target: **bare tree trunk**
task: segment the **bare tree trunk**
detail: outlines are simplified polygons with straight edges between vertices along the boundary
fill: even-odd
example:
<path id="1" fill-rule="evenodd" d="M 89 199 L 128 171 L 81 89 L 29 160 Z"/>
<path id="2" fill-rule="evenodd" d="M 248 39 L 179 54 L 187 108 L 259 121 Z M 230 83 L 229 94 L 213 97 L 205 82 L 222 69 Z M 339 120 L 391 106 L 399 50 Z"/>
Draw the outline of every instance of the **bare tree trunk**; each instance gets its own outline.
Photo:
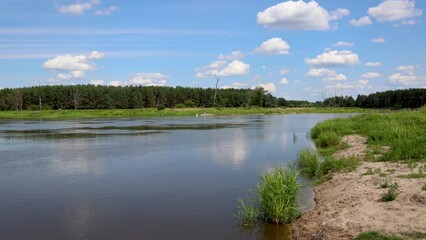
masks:
<path id="1" fill-rule="evenodd" d="M 80 93 L 78 89 L 74 89 L 72 90 L 71 91 L 71 104 L 73 105 L 75 110 L 77 110 L 79 107 L 81 103 L 81 98 Z"/>
<path id="2" fill-rule="evenodd" d="M 212 107 L 216 106 L 215 105 L 216 99 L 217 97 L 218 83 L 220 79 L 220 77 L 219 77 L 216 75 L 215 74 L 216 83 L 214 97 Z"/>

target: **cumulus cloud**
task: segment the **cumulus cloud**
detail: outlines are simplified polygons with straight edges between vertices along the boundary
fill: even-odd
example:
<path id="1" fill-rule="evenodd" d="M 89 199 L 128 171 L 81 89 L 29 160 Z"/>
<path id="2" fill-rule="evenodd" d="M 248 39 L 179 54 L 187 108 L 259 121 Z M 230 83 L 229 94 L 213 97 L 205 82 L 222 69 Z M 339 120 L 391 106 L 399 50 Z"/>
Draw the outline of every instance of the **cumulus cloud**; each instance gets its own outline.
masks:
<path id="1" fill-rule="evenodd" d="M 349 10 L 340 8 L 330 13 L 319 5 L 316 1 L 310 1 L 308 4 L 301 0 L 297 1 L 288 1 L 276 4 L 257 14 L 257 23 L 269 27 L 287 30 L 329 30 L 331 27 L 329 22 L 339 19 L 349 14 Z"/>
<path id="2" fill-rule="evenodd" d="M 246 83 L 234 82 L 230 85 L 226 85 L 221 87 L 223 89 L 237 89 L 246 88 L 248 85 Z"/>
<path id="3" fill-rule="evenodd" d="M 316 66 L 347 66 L 354 65 L 359 63 L 359 58 L 357 54 L 347 50 L 338 51 L 334 50 L 333 51 L 329 51 L 316 56 L 316 58 L 310 59 L 309 58 L 305 59 L 305 63 Z"/>
<path id="4" fill-rule="evenodd" d="M 369 16 L 364 16 L 359 19 L 352 19 L 351 18 L 350 23 L 352 26 L 359 27 L 369 25 L 373 24 L 372 23 L 372 22 Z"/>
<path id="5" fill-rule="evenodd" d="M 363 89 L 367 87 L 368 85 L 368 80 L 358 80 L 358 81 L 347 83 L 342 83 L 330 84 L 325 86 L 326 89 L 343 90 L 359 89 Z"/>
<path id="6" fill-rule="evenodd" d="M 78 15 L 83 15 L 86 11 L 91 9 L 95 6 L 100 4 L 102 3 L 98 0 L 89 0 L 91 1 L 84 2 L 80 2 L 72 4 L 66 5 L 61 5 L 58 7 L 58 11 L 61 13 L 65 14 Z"/>
<path id="7" fill-rule="evenodd" d="M 87 55 L 69 55 L 71 54 L 60 55 L 48 60 L 42 64 L 42 68 L 55 72 L 58 72 L 55 78 L 57 80 L 64 80 L 79 79 L 84 78 L 86 71 L 91 71 L 96 69 L 96 65 L 92 60 L 98 60 L 104 58 L 105 54 L 101 52 L 94 51 Z"/>
<path id="8" fill-rule="evenodd" d="M 370 67 L 378 67 L 383 65 L 379 62 L 367 62 L 365 65 L 365 66 Z"/>
<path id="9" fill-rule="evenodd" d="M 400 65 L 402 66 L 398 66 L 396 69 L 397 71 L 401 71 L 411 75 L 414 75 L 414 72 L 415 66 L 411 65 Z"/>
<path id="10" fill-rule="evenodd" d="M 165 86 L 168 78 L 169 78 L 169 76 L 161 73 L 136 73 L 131 80 L 128 85 L 150 86 Z"/>
<path id="11" fill-rule="evenodd" d="M 286 79 L 288 78 L 282 78 L 279 83 L 279 84 L 286 85 L 290 82 Z"/>
<path id="12" fill-rule="evenodd" d="M 423 11 L 415 7 L 416 1 L 414 0 L 386 0 L 377 6 L 368 9 L 368 14 L 380 22 L 389 22 L 396 21 L 408 18 L 413 18 L 418 17 L 422 15 Z"/>
<path id="13" fill-rule="evenodd" d="M 206 78 L 214 76 L 223 77 L 241 75 L 246 75 L 249 71 L 250 65 L 243 62 L 238 59 L 243 58 L 243 53 L 240 51 L 235 51 L 227 55 L 221 55 L 213 62 L 208 65 L 196 68 L 195 70 L 197 78 Z"/>
<path id="14" fill-rule="evenodd" d="M 332 46 L 337 47 L 350 47 L 355 45 L 354 43 L 348 42 L 340 41 L 336 43 Z"/>
<path id="15" fill-rule="evenodd" d="M 130 81 L 110 81 L 108 85 L 111 86 L 131 86 L 129 85 L 138 86 L 166 86 L 167 81 L 169 77 L 170 76 L 165 74 L 159 73 L 136 73 Z"/>
<path id="16" fill-rule="evenodd" d="M 372 72 L 368 72 L 363 74 L 362 73 L 361 78 L 376 78 L 382 76 L 380 73 Z"/>
<path id="17" fill-rule="evenodd" d="M 337 9 L 336 10 L 331 12 L 329 18 L 331 20 L 337 20 L 342 18 L 350 14 L 350 11 L 346 9 L 339 8 Z"/>
<path id="18" fill-rule="evenodd" d="M 105 82 L 102 80 L 92 80 L 91 79 L 90 84 L 95 85 L 105 85 Z"/>
<path id="19" fill-rule="evenodd" d="M 377 37 L 379 38 L 375 38 L 371 39 L 372 42 L 377 43 L 385 43 L 385 39 L 382 37 Z"/>
<path id="20" fill-rule="evenodd" d="M 110 15 L 117 10 L 117 7 L 115 6 L 111 6 L 105 9 L 102 9 L 96 10 L 94 14 L 98 16 L 108 16 Z"/>
<path id="21" fill-rule="evenodd" d="M 272 38 L 264 42 L 258 47 L 254 50 L 255 53 L 272 54 L 276 54 L 280 55 L 289 53 L 290 45 L 285 41 L 281 38 Z"/>
<path id="22" fill-rule="evenodd" d="M 416 84 L 417 77 L 413 75 L 405 75 L 398 73 L 396 74 L 394 74 L 389 77 L 389 82 L 391 83 L 405 85 L 409 85 Z"/>
<path id="23" fill-rule="evenodd" d="M 327 81 L 343 81 L 347 79 L 345 75 L 337 73 L 335 70 L 324 68 L 313 68 L 309 70 L 305 75 L 309 77 L 323 77 L 322 80 Z"/>
<path id="24" fill-rule="evenodd" d="M 276 91 L 276 87 L 274 83 L 266 83 L 264 84 L 260 84 L 256 86 L 253 86 L 252 89 L 256 88 L 257 87 L 261 87 L 266 91 L 270 93 L 272 93 Z"/>

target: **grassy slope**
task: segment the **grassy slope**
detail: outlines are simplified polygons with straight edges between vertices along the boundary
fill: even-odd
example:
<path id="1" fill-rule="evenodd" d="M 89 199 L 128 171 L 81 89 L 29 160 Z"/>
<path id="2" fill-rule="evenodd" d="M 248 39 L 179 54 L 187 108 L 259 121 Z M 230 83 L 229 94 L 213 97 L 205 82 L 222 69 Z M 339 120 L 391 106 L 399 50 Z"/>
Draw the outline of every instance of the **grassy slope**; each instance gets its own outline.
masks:
<path id="1" fill-rule="evenodd" d="M 350 134 L 360 134 L 368 137 L 368 143 L 376 153 L 381 153 L 382 146 L 390 146 L 390 151 L 386 152 L 380 160 L 406 160 L 410 159 L 419 160 L 426 160 L 426 108 L 414 111 L 406 110 L 384 114 L 366 114 L 360 115 L 350 118 L 343 118 L 328 120 L 317 125 L 311 132 L 313 138 L 319 148 L 321 153 L 325 155 L 330 155 L 337 150 L 342 136 Z"/>
<path id="2" fill-rule="evenodd" d="M 142 117 L 178 116 L 194 116 L 198 114 L 231 115 L 258 114 L 269 114 L 314 113 L 349 113 L 370 112 L 373 110 L 368 110 L 356 108 L 274 108 L 269 109 L 265 108 L 196 108 L 174 109 L 169 109 L 159 110 L 151 108 L 149 109 L 126 109 L 104 110 L 54 110 L 32 111 L 0 111 L 0 119 L 69 119 L 92 118 L 99 118 Z"/>

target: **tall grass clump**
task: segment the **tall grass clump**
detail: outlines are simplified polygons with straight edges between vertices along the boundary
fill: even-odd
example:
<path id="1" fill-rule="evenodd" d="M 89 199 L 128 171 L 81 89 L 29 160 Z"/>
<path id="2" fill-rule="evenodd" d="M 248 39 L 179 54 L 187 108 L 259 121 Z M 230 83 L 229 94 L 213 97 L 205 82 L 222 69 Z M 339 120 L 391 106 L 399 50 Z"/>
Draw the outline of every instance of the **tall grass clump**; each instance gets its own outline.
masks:
<path id="1" fill-rule="evenodd" d="M 298 173 L 295 169 L 276 168 L 272 171 L 264 174 L 260 177 L 261 182 L 257 184 L 257 193 L 254 198 L 245 201 L 241 199 L 239 201 L 239 211 L 237 214 L 239 221 L 244 225 L 256 222 L 266 222 L 276 224 L 292 223 L 301 213 L 298 204 L 298 194 L 300 186 L 297 180 Z"/>
<path id="2" fill-rule="evenodd" d="M 299 152 L 298 159 L 298 165 L 302 175 L 310 179 L 317 185 L 331 178 L 331 174 L 336 172 L 349 171 L 354 171 L 358 166 L 360 162 L 359 158 L 354 157 L 350 157 L 345 159 L 336 159 L 332 157 L 328 156 L 322 159 L 316 154 L 314 150 L 310 149 L 304 149 Z"/>

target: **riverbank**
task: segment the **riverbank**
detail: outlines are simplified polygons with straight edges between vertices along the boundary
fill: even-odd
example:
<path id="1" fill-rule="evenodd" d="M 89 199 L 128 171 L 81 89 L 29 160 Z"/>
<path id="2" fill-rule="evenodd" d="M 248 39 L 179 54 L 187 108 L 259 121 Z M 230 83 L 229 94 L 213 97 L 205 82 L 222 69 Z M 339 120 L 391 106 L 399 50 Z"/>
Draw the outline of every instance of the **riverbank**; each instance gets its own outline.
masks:
<path id="1" fill-rule="evenodd" d="M 100 118 L 124 118 L 147 117 L 162 117 L 185 116 L 203 116 L 216 115 L 220 116 L 225 115 L 237 115 L 260 114 L 288 114 L 311 113 L 359 113 L 374 112 L 377 110 L 354 108 L 259 108 L 254 107 L 250 108 L 168 108 L 160 110 L 154 108 L 140 109 L 125 109 L 103 110 L 52 110 L 30 111 L 0 111 L 0 119 L 77 119 Z"/>
<path id="2" fill-rule="evenodd" d="M 363 162 L 354 172 L 340 173 L 334 175 L 332 179 L 315 188 L 315 197 L 316 205 L 314 209 L 304 214 L 293 226 L 293 239 L 352 239 L 362 232 L 373 230 L 396 234 L 426 232 L 426 191 L 420 189 L 425 182 L 425 178 L 402 178 L 397 176 L 407 176 L 413 172 L 417 172 L 426 165 L 420 162 L 413 170 L 407 164 L 384 162 Z M 352 155 L 362 158 L 366 157 L 363 149 L 367 150 L 366 139 L 361 137 L 351 137 L 352 141 L 344 141 L 352 146 L 344 150 L 338 151 L 336 155 Z M 394 201 L 388 202 L 381 201 L 381 195 L 388 191 L 379 185 L 384 183 L 387 179 L 389 183 L 398 184 L 400 193 Z"/>
<path id="3" fill-rule="evenodd" d="M 353 172 L 335 173 L 331 179 L 314 188 L 316 205 L 314 209 L 306 213 L 292 225 L 293 233 L 293 239 L 352 239 L 364 231 L 376 231 L 394 235 L 398 237 L 393 239 L 423 239 L 426 235 L 426 186 L 426 161 L 425 154 L 426 144 L 425 139 L 426 111 L 423 109 L 418 111 L 405 111 L 388 114 L 384 116 L 359 116 L 349 119 L 335 119 L 318 124 L 312 131 L 313 138 L 323 155 L 330 155 L 337 159 L 354 156 L 362 160 L 360 166 Z M 396 187 L 395 201 L 384 201 L 383 197 L 392 185 Z"/>

